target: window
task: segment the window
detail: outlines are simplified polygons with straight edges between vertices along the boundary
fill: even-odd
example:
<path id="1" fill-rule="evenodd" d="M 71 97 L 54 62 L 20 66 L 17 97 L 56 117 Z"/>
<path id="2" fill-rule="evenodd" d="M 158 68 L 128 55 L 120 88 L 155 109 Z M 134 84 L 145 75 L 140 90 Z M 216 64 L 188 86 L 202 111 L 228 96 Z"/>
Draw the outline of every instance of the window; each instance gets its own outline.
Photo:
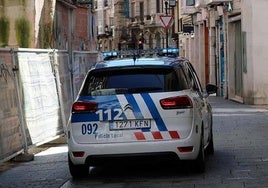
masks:
<path id="1" fill-rule="evenodd" d="M 143 22 L 144 20 L 144 3 L 142 2 L 140 2 L 140 21 Z"/>
<path id="2" fill-rule="evenodd" d="M 186 6 L 195 6 L 195 0 L 186 0 Z"/>
<path id="3" fill-rule="evenodd" d="M 130 18 L 130 9 L 129 0 L 126 0 L 125 3 L 125 14 L 126 18 Z"/>
<path id="4" fill-rule="evenodd" d="M 194 90 L 199 91 L 201 93 L 203 92 L 199 79 L 192 65 L 189 62 L 187 63 L 186 64 L 185 70 L 188 77 L 189 83 L 190 81 L 191 86 Z"/>
<path id="5" fill-rule="evenodd" d="M 163 92 L 178 91 L 188 89 L 188 85 L 187 80 L 184 73 L 182 69 L 180 68 L 175 71 L 172 67 L 164 68 L 133 68 L 133 67 L 129 69 L 117 70 L 113 70 L 97 71 L 88 76 L 83 89 L 81 95 L 91 95 L 95 96 L 97 95 L 120 94 L 132 93 L 153 92 Z"/>
<path id="6" fill-rule="evenodd" d="M 146 12 L 147 19 L 148 21 L 148 17 L 150 16 L 150 7 L 151 9 L 150 5 L 150 1 L 148 0 L 146 2 L 145 8 L 146 6 Z"/>
<path id="7" fill-rule="evenodd" d="M 160 13 L 160 0 L 156 0 L 156 13 Z"/>
<path id="8" fill-rule="evenodd" d="M 108 5 L 108 0 L 104 0 L 104 7 L 107 7 Z"/>
<path id="9" fill-rule="evenodd" d="M 93 9 L 97 9 L 98 8 L 98 4 L 97 0 L 94 1 L 94 5 Z"/>
<path id="10" fill-rule="evenodd" d="M 161 48 L 161 37 L 160 33 L 157 32 L 155 36 L 156 40 L 155 39 L 156 43 L 156 48 Z"/>
<path id="11" fill-rule="evenodd" d="M 130 14 L 132 15 L 130 15 L 133 20 L 135 17 L 135 3 L 131 3 L 131 7 Z"/>

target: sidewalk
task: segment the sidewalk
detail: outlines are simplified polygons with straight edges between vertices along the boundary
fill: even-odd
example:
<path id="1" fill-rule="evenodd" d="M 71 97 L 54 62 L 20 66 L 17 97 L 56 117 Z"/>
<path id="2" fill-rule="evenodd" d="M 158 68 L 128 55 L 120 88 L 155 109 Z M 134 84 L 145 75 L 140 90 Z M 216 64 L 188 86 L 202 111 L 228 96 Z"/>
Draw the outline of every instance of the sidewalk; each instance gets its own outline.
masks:
<path id="1" fill-rule="evenodd" d="M 210 104 L 211 104 L 213 108 L 220 108 L 233 109 L 235 111 L 244 111 L 242 112 L 249 111 L 247 112 L 254 111 L 252 112 L 260 111 L 258 112 L 268 111 L 268 105 L 250 105 L 242 104 L 238 102 L 230 100 L 227 100 L 221 97 L 211 96 L 209 98 Z M 214 109 L 213 112 L 215 111 Z"/>
<path id="2" fill-rule="evenodd" d="M 10 161 L 0 165 L 0 188 L 14 188 L 12 187 L 20 188 L 24 188 L 28 187 L 35 188 L 42 188 L 46 187 L 53 188 L 53 187 L 58 188 L 67 181 L 71 177 L 68 170 L 67 155 L 67 145 L 58 143 L 46 144 L 35 149 L 35 151 L 42 151 L 34 155 L 34 160 L 29 162 L 18 162 Z"/>
<path id="3" fill-rule="evenodd" d="M 37 148 L 38 153 L 35 153 L 33 161 L 27 162 L 16 162 L 10 161 L 0 165 L 0 188 L 11 188 L 30 187 L 34 188 L 53 187 L 57 188 L 60 187 L 67 181 L 71 178 L 68 168 L 67 155 L 67 145 L 63 143 L 56 143 L 52 144 L 50 143 L 44 145 Z M 246 105 L 235 102 L 218 97 L 213 97 L 212 95 L 209 99 L 213 109 L 214 114 L 222 114 L 226 113 L 226 116 L 231 113 L 253 113 L 264 112 L 268 114 L 268 105 Z"/>

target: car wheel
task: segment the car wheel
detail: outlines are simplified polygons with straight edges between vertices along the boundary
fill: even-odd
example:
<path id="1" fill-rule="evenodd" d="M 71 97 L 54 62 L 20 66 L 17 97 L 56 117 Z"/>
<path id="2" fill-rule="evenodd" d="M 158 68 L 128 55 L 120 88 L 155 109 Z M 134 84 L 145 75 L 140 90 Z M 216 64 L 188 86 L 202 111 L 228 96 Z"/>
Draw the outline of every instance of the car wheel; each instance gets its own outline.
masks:
<path id="1" fill-rule="evenodd" d="M 79 178 L 86 177 L 88 175 L 89 171 L 89 165 L 85 164 L 81 165 L 74 165 L 71 160 L 69 154 L 68 157 L 68 162 L 70 174 L 71 174 L 73 178 Z"/>
<path id="2" fill-rule="evenodd" d="M 206 149 L 206 153 L 209 154 L 214 154 L 214 144 L 213 137 L 212 122 L 212 116 L 211 118 L 211 123 L 210 138 L 209 143 Z"/>
<path id="3" fill-rule="evenodd" d="M 208 145 L 206 149 L 206 153 L 209 154 L 214 154 L 214 149 L 213 134 L 211 130 L 210 140 Z"/>
<path id="4" fill-rule="evenodd" d="M 202 132 L 201 137 L 200 146 L 198 156 L 196 160 L 194 162 L 194 168 L 195 172 L 199 173 L 203 173 L 205 170 L 205 157 L 204 142 L 203 134 Z"/>

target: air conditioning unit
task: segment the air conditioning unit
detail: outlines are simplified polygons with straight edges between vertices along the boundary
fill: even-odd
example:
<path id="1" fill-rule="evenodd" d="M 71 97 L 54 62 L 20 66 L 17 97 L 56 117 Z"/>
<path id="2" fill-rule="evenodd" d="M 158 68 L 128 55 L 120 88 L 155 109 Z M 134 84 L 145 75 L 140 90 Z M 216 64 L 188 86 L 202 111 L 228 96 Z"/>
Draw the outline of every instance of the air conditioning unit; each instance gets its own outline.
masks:
<path id="1" fill-rule="evenodd" d="M 180 11 L 182 15 L 188 15 L 196 13 L 197 11 L 195 7 L 195 3 L 196 5 L 195 1 L 197 0 L 181 0 L 180 3 L 181 1 Z"/>
<path id="2" fill-rule="evenodd" d="M 223 3 L 228 3 L 233 1 L 231 0 L 204 0 L 206 5 L 215 5 Z"/>

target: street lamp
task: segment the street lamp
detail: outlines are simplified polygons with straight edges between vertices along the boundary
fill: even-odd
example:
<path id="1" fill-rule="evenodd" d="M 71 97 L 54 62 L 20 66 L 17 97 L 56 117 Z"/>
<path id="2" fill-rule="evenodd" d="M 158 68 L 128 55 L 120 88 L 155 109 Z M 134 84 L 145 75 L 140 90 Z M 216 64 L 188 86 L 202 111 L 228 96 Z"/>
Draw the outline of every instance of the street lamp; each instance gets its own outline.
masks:
<path id="1" fill-rule="evenodd" d="M 168 15 L 168 4 L 170 8 L 171 6 L 173 9 L 176 5 L 176 0 L 164 0 L 165 8 L 165 14 Z M 168 27 L 166 27 L 166 48 L 168 48 Z"/>
<path id="2" fill-rule="evenodd" d="M 164 4 L 165 2 L 165 10 L 167 16 L 168 14 L 168 0 L 165 0 Z M 168 27 L 166 27 L 166 48 L 168 48 Z"/>
<path id="3" fill-rule="evenodd" d="M 165 7 L 166 15 L 168 15 L 168 5 L 171 7 L 175 7 L 176 5 L 176 0 L 164 0 L 165 2 Z M 168 27 L 166 27 L 166 48 L 168 48 Z"/>

